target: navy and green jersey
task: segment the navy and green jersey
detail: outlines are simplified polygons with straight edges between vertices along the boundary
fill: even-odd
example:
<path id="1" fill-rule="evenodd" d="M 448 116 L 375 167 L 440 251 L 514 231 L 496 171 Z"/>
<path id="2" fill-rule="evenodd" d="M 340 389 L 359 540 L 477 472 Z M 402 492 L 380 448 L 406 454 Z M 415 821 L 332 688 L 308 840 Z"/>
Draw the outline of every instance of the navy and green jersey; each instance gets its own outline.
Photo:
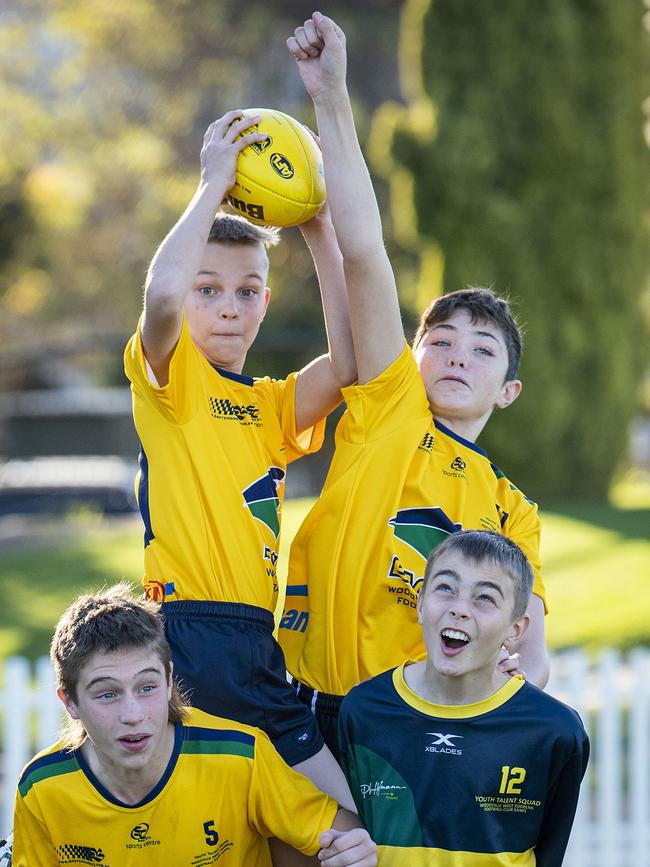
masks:
<path id="1" fill-rule="evenodd" d="M 518 677 L 511 678 L 496 694 L 476 704 L 457 706 L 434 705 L 420 698 L 407 686 L 403 665 L 356 686 L 342 702 L 339 729 L 342 760 L 359 813 L 379 848 L 379 867 L 398 865 L 441 867 L 561 867 L 589 754 L 589 742 L 577 713 Z"/>
<path id="2" fill-rule="evenodd" d="M 267 837 L 278 837 L 309 855 L 317 853 L 319 834 L 330 828 L 338 808 L 336 802 L 315 788 L 307 778 L 291 770 L 279 756 L 264 733 L 258 729 L 192 710 L 186 723 L 177 725 L 173 752 L 162 778 L 140 803 L 130 806 L 115 798 L 92 773 L 80 750 L 68 750 L 56 745 L 43 751 L 27 765 L 19 782 L 15 805 L 13 867 L 57 867 L 61 865 L 100 864 L 104 867 L 170 867 L 204 867 L 217 863 L 235 867 L 271 867 Z"/>

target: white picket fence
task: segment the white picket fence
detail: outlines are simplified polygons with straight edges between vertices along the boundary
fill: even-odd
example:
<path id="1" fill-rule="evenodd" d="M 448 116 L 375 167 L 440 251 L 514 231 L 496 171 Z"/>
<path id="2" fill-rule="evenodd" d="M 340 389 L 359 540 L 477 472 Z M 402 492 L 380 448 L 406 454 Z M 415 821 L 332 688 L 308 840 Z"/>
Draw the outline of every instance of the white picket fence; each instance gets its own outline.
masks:
<path id="1" fill-rule="evenodd" d="M 564 867 L 650 867 L 650 650 L 638 649 L 625 656 L 609 650 L 592 663 L 579 651 L 555 655 L 552 661 L 552 678 L 547 691 L 579 710 L 590 737 L 592 752 Z M 0 693 L 0 834 L 11 827 L 14 789 L 21 769 L 34 752 L 54 741 L 61 721 L 61 706 L 55 695 L 52 670 L 48 658 L 39 659 L 34 672 L 26 659 L 15 657 L 6 660 L 0 679 L 2 686 Z"/>

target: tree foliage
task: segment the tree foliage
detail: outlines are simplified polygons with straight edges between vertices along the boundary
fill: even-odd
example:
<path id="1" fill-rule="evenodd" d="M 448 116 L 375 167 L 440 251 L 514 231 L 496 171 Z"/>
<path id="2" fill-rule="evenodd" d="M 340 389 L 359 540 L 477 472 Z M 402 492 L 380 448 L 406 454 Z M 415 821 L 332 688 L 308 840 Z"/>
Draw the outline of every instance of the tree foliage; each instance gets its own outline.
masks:
<path id="1" fill-rule="evenodd" d="M 511 0 L 495 5 L 459 0 L 408 0 L 403 14 L 400 58 L 406 107 L 383 106 L 376 121 L 374 152 L 381 156 L 375 166 L 392 176 L 395 223 L 408 243 L 422 238 L 429 277 L 428 295 L 469 285 L 490 285 L 509 296 L 527 326 L 527 346 L 522 367 L 523 395 L 504 417 L 496 413 L 481 443 L 533 497 L 604 495 L 625 448 L 628 422 L 636 409 L 642 369 L 640 299 L 647 268 L 648 153 L 642 135 L 642 102 L 647 93 L 648 43 L 642 25 L 642 6 L 634 2 L 540 0 L 535 6 Z"/>
<path id="2" fill-rule="evenodd" d="M 110 377 L 120 376 L 120 340 L 133 330 L 140 310 L 145 272 L 153 252 L 190 199 L 198 179 L 198 159 L 203 133 L 210 122 L 232 107 L 275 106 L 311 123 L 313 116 L 284 40 L 310 11 L 299 0 L 271 3 L 259 0 L 141 0 L 8 0 L 0 20 L 0 99 L 4 117 L 0 129 L 0 280 L 3 308 L 0 330 L 4 351 L 58 339 L 70 342 L 93 334 L 98 344 L 108 337 L 114 358 Z M 281 373 L 325 347 L 320 306 L 311 262 L 295 230 L 286 231 L 286 242 L 272 253 L 274 299 L 262 336 L 270 372 Z M 362 75 L 366 53 L 379 51 L 389 56 L 398 20 L 389 0 L 365 0 L 351 8 L 341 0 L 332 4 L 351 33 L 359 36 L 352 73 Z M 373 107 L 387 94 L 395 80 L 394 61 L 382 64 L 383 73 L 359 88 Z M 363 127 L 371 111 L 362 107 L 358 114 Z M 282 359 L 273 355 L 273 347 L 282 343 Z M 300 342 L 296 353 L 285 351 Z"/>

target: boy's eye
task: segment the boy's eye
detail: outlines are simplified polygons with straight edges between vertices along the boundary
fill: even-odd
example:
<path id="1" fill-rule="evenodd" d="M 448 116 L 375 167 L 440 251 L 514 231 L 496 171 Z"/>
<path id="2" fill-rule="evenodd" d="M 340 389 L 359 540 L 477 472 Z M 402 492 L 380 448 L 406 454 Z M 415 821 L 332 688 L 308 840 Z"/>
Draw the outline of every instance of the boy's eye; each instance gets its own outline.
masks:
<path id="1" fill-rule="evenodd" d="M 248 287 L 250 288 L 245 288 L 241 290 L 240 289 L 240 294 L 244 297 L 252 297 L 256 295 L 256 290 L 252 288 Z"/>
<path id="2" fill-rule="evenodd" d="M 97 698 L 101 700 L 109 700 L 115 697 L 116 694 L 113 692 L 105 692 L 98 695 Z"/>
<path id="3" fill-rule="evenodd" d="M 486 355 L 492 357 L 494 356 L 494 353 L 490 348 L 486 347 L 478 347 L 477 350 L 478 353 Z"/>
<path id="4" fill-rule="evenodd" d="M 445 583 L 441 583 L 436 585 L 434 589 L 437 591 L 447 592 L 451 592 L 451 586 Z"/>
<path id="5" fill-rule="evenodd" d="M 489 603 L 495 604 L 495 601 L 493 597 L 488 594 L 482 594 L 478 597 L 480 601 L 490 602 Z"/>
<path id="6" fill-rule="evenodd" d="M 156 689 L 157 684 L 146 684 L 141 688 L 141 692 L 148 693 Z"/>
<path id="7" fill-rule="evenodd" d="M 201 286 L 199 289 L 200 294 L 207 296 L 211 295 L 214 291 L 212 287 L 210 286 Z"/>

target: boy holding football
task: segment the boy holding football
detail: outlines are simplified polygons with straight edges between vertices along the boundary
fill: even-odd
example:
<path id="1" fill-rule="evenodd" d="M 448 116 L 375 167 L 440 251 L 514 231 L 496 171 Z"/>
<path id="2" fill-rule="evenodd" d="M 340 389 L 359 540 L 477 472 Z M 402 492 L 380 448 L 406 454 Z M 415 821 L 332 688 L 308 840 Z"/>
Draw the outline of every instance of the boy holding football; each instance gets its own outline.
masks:
<path id="1" fill-rule="evenodd" d="M 319 850 L 323 863 L 375 865 L 375 847 L 354 813 L 343 810 L 305 778 L 288 767 L 261 730 L 184 707 L 172 677 L 171 656 L 157 605 L 132 597 L 129 586 L 122 583 L 106 591 L 79 597 L 60 618 L 50 647 L 58 694 L 68 713 L 62 741 L 42 751 L 26 766 L 17 788 L 14 824 L 13 867 L 47 867 L 70 863 L 100 863 L 122 867 L 133 865 L 213 864 L 222 858 L 231 865 L 270 865 L 268 838 L 274 835 L 311 856 Z"/>
<path id="2" fill-rule="evenodd" d="M 520 548 L 507 537 L 487 530 L 454 532 L 430 554 L 416 609 L 426 648 L 425 661 L 405 664 L 354 687 L 342 702 L 340 721 L 342 759 L 360 814 L 378 846 L 380 866 L 404 864 L 530 865 L 561 867 L 589 754 L 589 741 L 576 712 L 517 676 L 507 677 L 496 666 L 502 644 L 522 637 L 528 624 L 526 609 L 533 581 L 532 568 Z"/>
<path id="3" fill-rule="evenodd" d="M 544 633 L 544 589 L 539 570 L 539 523 L 536 506 L 518 490 L 475 442 L 495 407 L 504 409 L 518 397 L 522 385 L 516 377 L 522 336 L 505 302 L 486 289 L 469 289 L 441 297 L 424 314 L 412 350 L 405 343 L 394 277 L 384 246 L 379 211 L 357 138 L 345 80 L 345 36 L 332 20 L 316 12 L 287 42 L 316 111 L 332 217 L 343 257 L 359 383 L 342 390 L 348 407 L 337 431 L 335 456 L 321 496 L 307 517 L 292 546 L 286 604 L 279 635 L 298 694 L 315 712 L 331 748 L 336 751 L 337 714 L 343 696 L 356 684 L 408 658 L 422 659 L 425 651 L 416 616 L 417 596 L 429 552 L 443 539 L 463 528 L 495 529 L 515 540 L 531 560 L 536 576 L 527 632 L 510 644 L 505 670 L 523 669 L 532 682 L 543 688 L 549 674 Z"/>
<path id="4" fill-rule="evenodd" d="M 145 527 L 145 593 L 161 605 L 177 678 L 197 708 L 264 728 L 282 757 L 346 806 L 353 806 L 342 772 L 325 746 L 313 719 L 286 682 L 284 657 L 272 634 L 277 593 L 276 566 L 286 464 L 321 447 L 325 417 L 340 401 L 340 387 L 355 378 L 341 259 L 331 222 L 325 213 L 301 227 L 319 275 L 331 351 L 284 381 L 252 378 L 241 373 L 248 353 L 269 305 L 267 247 L 278 240 L 272 230 L 260 228 L 239 217 L 214 214 L 234 182 L 238 153 L 266 137 L 253 129 L 259 118 L 231 111 L 209 126 L 201 153 L 201 179 L 193 199 L 154 256 L 146 280 L 143 315 L 125 351 L 125 369 L 132 386 L 134 421 L 142 446 L 137 496 Z"/>

